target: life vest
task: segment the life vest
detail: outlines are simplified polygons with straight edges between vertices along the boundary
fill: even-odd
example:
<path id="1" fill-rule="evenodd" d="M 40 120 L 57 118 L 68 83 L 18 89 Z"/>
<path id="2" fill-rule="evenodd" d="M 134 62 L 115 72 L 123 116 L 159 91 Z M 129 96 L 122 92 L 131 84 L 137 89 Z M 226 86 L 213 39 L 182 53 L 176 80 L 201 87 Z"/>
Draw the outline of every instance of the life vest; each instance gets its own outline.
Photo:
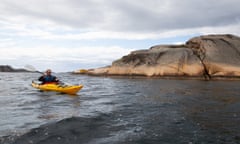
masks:
<path id="1" fill-rule="evenodd" d="M 44 78 L 44 82 L 54 82 L 56 78 L 57 77 L 51 76 L 44 76 L 43 80 Z"/>
<path id="2" fill-rule="evenodd" d="M 56 77 L 54 76 L 50 76 L 52 75 L 48 76 L 49 75 L 43 77 L 42 76 L 41 82 L 42 80 L 43 84 L 57 84 Z"/>

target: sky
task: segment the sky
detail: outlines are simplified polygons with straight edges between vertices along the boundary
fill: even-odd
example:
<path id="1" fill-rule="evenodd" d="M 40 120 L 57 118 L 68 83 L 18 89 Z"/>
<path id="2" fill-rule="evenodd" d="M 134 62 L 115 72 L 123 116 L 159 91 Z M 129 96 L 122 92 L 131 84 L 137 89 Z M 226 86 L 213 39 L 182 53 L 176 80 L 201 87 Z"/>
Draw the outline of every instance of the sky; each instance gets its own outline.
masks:
<path id="1" fill-rule="evenodd" d="M 191 38 L 197 36 L 211 34 L 229 34 L 240 35 L 240 12 L 239 8 L 240 0 L 140 0 L 26 0 L 22 1 L 18 0 L 0 0 L 0 65 L 10 65 L 16 68 L 21 68 L 30 65 L 41 71 L 50 68 L 54 71 L 59 72 L 64 72 L 82 69 L 95 68 L 110 65 L 113 61 L 118 59 L 134 50 L 147 49 L 154 45 L 165 44 L 180 44 L 184 43 Z"/>

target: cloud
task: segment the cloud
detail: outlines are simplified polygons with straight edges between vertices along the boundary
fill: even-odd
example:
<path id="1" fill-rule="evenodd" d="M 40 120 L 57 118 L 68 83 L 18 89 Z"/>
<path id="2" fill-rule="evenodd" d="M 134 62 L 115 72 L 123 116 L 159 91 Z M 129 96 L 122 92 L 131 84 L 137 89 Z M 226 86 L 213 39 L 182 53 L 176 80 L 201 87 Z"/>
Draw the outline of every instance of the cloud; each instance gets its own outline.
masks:
<path id="1" fill-rule="evenodd" d="M 12 0 L 1 0 L 0 7 L 0 21 L 4 24 L 6 28 L 18 31 L 18 34 L 26 35 L 39 36 L 46 38 L 62 39 L 64 37 L 70 39 L 101 39 L 105 38 L 124 39 L 134 39 L 159 38 L 164 33 L 179 31 L 187 29 L 193 29 L 198 30 L 204 27 L 226 27 L 234 25 L 239 25 L 240 21 L 239 0 L 223 0 L 219 1 L 213 0 L 206 2 L 199 0 L 192 1 L 190 0 L 184 0 L 180 1 L 176 0 L 163 0 L 159 1 L 153 0 L 143 0 L 140 2 L 136 0 L 120 0 L 103 0 L 99 1 L 95 0 L 90 0 L 86 1 L 80 0 L 43 0 L 39 1 L 25 0 L 24 2 Z M 60 30 L 67 32 L 62 36 L 52 33 Z M 7 24 L 11 26 L 6 27 Z"/>
<path id="2" fill-rule="evenodd" d="M 176 0 L 163 0 L 159 1 L 153 0 L 143 0 L 140 2 L 136 0 L 110 0 L 100 0 L 102 1 L 90 0 L 86 1 L 80 0 L 43 0 L 39 1 L 25 0 L 24 2 L 12 0 L 1 0 L 1 13 L 6 16 L 24 20 L 34 20 L 31 22 L 46 22 L 73 28 L 76 29 L 93 29 L 97 31 L 113 31 L 122 32 L 120 31 L 129 32 L 163 32 L 167 30 L 187 28 L 195 28 L 209 26 L 213 27 L 216 26 L 221 26 L 230 25 L 239 22 L 240 16 L 239 6 L 240 2 L 237 0 L 223 0 L 219 1 L 215 0 L 210 0 L 207 2 L 200 0 L 190 1 L 192 0 L 184 0 L 180 1 Z"/>
<path id="3" fill-rule="evenodd" d="M 21 47 L 5 48 L 0 48 L 0 65 L 7 61 L 12 63 L 12 65 L 17 67 L 21 67 L 25 65 L 33 65 L 37 68 L 41 70 L 52 67 L 56 71 L 69 71 L 80 68 L 91 68 L 95 66 L 99 67 L 103 66 L 110 65 L 112 61 L 117 59 L 128 53 L 134 49 L 129 49 L 118 47 L 81 47 L 77 48 L 59 47 L 58 48 L 45 46 L 46 47 L 25 48 Z"/>
<path id="4" fill-rule="evenodd" d="M 165 39 L 174 39 L 173 43 L 183 42 L 182 37 L 191 37 L 196 35 L 207 34 L 231 33 L 232 34 L 240 35 L 240 21 L 239 0 L 210 0 L 206 2 L 201 0 L 163 0 L 159 1 L 155 0 L 141 0 L 141 2 L 136 0 L 38 0 L 40 1 L 30 0 L 19 1 L 13 0 L 0 0 L 0 59 L 2 64 L 12 64 L 18 66 L 25 65 L 22 63 L 37 65 L 41 69 L 48 67 L 55 67 L 58 71 L 67 69 L 71 70 L 78 67 L 96 67 L 110 64 L 113 60 L 117 59 L 135 49 L 142 48 L 144 43 L 145 48 L 152 46 L 147 44 L 157 44 Z"/>

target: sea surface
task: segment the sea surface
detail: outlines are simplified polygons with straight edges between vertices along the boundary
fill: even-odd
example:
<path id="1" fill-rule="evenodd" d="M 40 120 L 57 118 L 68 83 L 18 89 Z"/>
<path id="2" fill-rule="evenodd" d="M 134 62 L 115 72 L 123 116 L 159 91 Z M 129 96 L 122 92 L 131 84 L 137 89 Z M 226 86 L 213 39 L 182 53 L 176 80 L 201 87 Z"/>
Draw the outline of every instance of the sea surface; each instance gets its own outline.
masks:
<path id="1" fill-rule="evenodd" d="M 75 75 L 68 73 L 53 73 L 57 76 L 64 82 L 74 84 L 84 84 L 83 89 L 75 96 L 50 92 L 41 92 L 31 87 L 31 81 L 37 79 L 40 75 L 37 73 L 0 73 L 0 139 L 8 136 L 15 135 L 19 136 L 30 131 L 32 129 L 48 123 L 53 123 L 67 118 L 76 117 L 92 119 L 104 117 L 103 123 L 108 125 L 107 135 L 100 138 L 88 139 L 88 143 L 105 144 L 123 143 L 140 144 L 156 144 L 160 143 L 173 144 L 181 143 L 186 144 L 195 144 L 220 143 L 235 144 L 240 143 L 240 81 L 213 81 L 191 80 L 158 79 L 144 78 L 118 77 L 95 77 L 91 76 Z M 85 132 L 89 134 L 96 133 L 94 128 Z"/>

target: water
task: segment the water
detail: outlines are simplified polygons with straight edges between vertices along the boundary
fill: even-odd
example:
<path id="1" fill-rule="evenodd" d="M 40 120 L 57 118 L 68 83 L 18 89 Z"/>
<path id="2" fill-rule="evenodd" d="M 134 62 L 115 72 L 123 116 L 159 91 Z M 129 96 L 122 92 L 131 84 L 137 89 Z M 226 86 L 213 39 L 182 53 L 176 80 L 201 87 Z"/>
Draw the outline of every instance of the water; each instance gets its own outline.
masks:
<path id="1" fill-rule="evenodd" d="M 150 79 L 139 78 L 93 77 L 76 75 L 72 75 L 67 73 L 55 74 L 62 80 L 74 84 L 83 84 L 84 88 L 75 96 L 71 96 L 64 94 L 60 94 L 53 92 L 41 92 L 35 89 L 30 86 L 32 80 L 40 76 L 36 73 L 0 73 L 0 117 L 0 137 L 11 135 L 20 135 L 27 132 L 31 129 L 47 123 L 50 123 L 71 117 L 77 117 L 93 119 L 96 118 L 104 118 L 104 123 L 109 127 L 105 131 L 106 135 L 102 136 L 101 138 L 89 139 L 88 143 L 161 143 L 184 143 L 188 144 L 203 143 L 240 143 L 240 99 L 239 90 L 240 81 L 216 81 L 182 80 Z M 97 131 L 94 130 L 85 132 L 90 134 Z"/>

